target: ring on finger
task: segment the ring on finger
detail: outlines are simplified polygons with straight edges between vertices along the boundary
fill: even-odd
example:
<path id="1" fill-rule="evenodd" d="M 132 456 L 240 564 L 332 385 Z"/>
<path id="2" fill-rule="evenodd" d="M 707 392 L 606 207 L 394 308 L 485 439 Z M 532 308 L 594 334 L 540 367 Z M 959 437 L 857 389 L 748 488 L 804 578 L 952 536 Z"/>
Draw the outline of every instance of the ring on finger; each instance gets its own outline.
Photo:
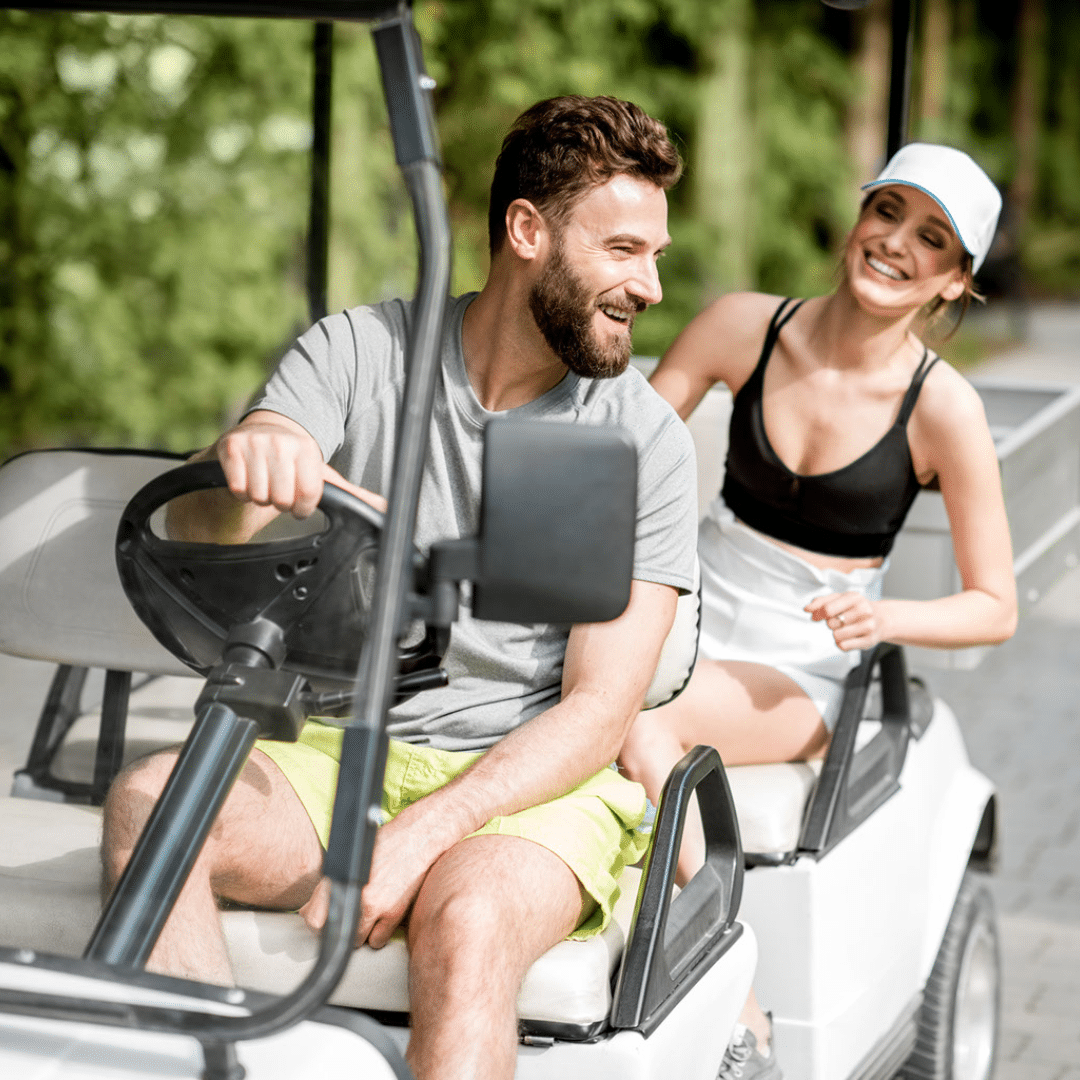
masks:
<path id="1" fill-rule="evenodd" d="M 845 618 L 843 614 L 839 614 L 835 617 L 841 626 L 845 626 Z"/>

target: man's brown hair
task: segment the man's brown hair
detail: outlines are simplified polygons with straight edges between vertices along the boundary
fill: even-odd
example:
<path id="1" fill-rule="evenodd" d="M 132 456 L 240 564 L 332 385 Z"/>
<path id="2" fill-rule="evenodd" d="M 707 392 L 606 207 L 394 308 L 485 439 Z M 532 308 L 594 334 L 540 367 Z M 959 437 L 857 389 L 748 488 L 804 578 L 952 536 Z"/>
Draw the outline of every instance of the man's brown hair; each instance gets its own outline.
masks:
<path id="1" fill-rule="evenodd" d="M 556 230 L 565 222 L 578 198 L 617 175 L 625 174 L 650 182 L 667 191 L 681 176 L 682 162 L 663 125 L 632 103 L 606 96 L 590 97 L 571 95 L 540 101 L 520 115 L 505 138 L 495 168 L 489 203 L 489 242 L 492 255 L 499 250 L 506 234 L 506 210 L 515 199 L 524 198 L 532 202 Z"/>

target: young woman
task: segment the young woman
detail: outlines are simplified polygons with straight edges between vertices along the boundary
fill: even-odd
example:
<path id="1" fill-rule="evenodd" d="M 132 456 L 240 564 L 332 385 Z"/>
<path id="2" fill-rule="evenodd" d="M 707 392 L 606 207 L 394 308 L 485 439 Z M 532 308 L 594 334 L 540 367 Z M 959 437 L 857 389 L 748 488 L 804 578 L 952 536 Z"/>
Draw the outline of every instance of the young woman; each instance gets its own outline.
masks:
<path id="1" fill-rule="evenodd" d="M 622 751 L 621 765 L 656 801 L 666 775 L 688 748 L 700 743 L 715 745 L 727 765 L 800 760 L 823 753 L 838 712 L 844 678 L 860 654 L 882 641 L 947 649 L 1006 640 L 1016 627 L 1015 581 L 997 460 L 981 401 L 971 385 L 923 344 L 916 334 L 942 305 L 970 301 L 975 273 L 992 241 L 1001 203 L 996 187 L 970 157 L 949 147 L 910 143 L 895 155 L 869 189 L 844 250 L 841 283 L 832 295 L 800 301 L 753 293 L 724 295 L 693 320 L 661 360 L 650 381 L 685 420 L 714 383 L 722 380 L 734 394 L 725 482 L 700 527 L 703 611 L 699 661 L 687 689 L 671 704 L 640 715 Z M 947 510 L 962 592 L 928 602 L 880 598 L 888 552 L 919 487 L 938 484 Z M 750 1034 L 732 1044 L 726 1066 L 745 1078 L 781 1075 L 768 1050 L 770 1023 L 751 996 L 742 1019 Z M 685 873 L 701 862 L 700 838 L 688 838 L 681 863 Z"/>

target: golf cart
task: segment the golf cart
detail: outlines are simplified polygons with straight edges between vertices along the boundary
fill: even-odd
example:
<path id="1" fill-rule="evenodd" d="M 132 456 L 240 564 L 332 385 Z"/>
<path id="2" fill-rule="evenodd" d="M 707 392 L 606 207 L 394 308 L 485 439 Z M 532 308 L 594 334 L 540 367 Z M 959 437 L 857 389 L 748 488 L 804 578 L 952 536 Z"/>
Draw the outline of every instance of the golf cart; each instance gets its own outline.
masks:
<path id="1" fill-rule="evenodd" d="M 400 937 L 382 950 L 351 949 L 361 890 L 369 869 L 386 751 L 385 715 L 392 701 L 435 684 L 461 581 L 473 582 L 475 615 L 503 620 L 575 622 L 613 618 L 627 603 L 636 469 L 632 449 L 617 431 L 493 423 L 488 430 L 480 536 L 419 554 L 412 538 L 449 268 L 449 243 L 426 76 L 407 7 L 368 0 L 304 3 L 115 3 L 101 8 L 372 19 L 397 153 L 412 197 L 423 257 L 407 396 L 386 519 L 328 487 L 315 531 L 265 536 L 232 549 L 173 540 L 161 521 L 169 500 L 221 484 L 220 469 L 152 455 L 57 451 L 23 455 L 0 469 L 0 648 L 60 665 L 29 767 L 16 779 L 17 795 L 51 794 L 72 800 L 11 798 L 0 803 L 0 888 L 5 914 L 0 965 L 0 1060 L 9 1075 L 270 1077 L 307 1075 L 408 1076 L 400 1050 L 408 1036 L 407 957 Z M 982 1079 L 992 1069 L 997 995 L 997 947 L 986 895 L 970 872 L 990 865 L 995 837 L 995 804 L 989 782 L 969 766 L 952 712 L 909 683 L 900 650 L 885 646 L 855 670 L 825 763 L 724 770 L 715 751 L 699 747 L 680 763 L 665 789 L 644 868 L 625 872 L 623 902 L 610 929 L 590 942 L 562 942 L 533 966 L 520 996 L 520 1077 L 713 1077 L 752 980 L 776 1018 L 776 1047 L 789 1078 L 886 1078 L 904 1068 L 912 1075 Z M 326 874 L 333 880 L 330 916 L 319 940 L 289 913 L 226 911 L 222 917 L 240 987 L 222 990 L 141 971 L 217 811 L 258 733 L 293 739 L 307 714 L 349 712 Z M 97 897 L 98 802 L 122 757 L 134 675 L 176 679 L 192 671 L 206 678 L 191 696 L 197 717 L 176 769 L 124 876 L 99 916 Z M 86 669 L 108 671 L 93 775 L 81 789 L 51 774 L 50 763 L 79 714 Z M 696 624 L 693 596 L 688 597 L 649 696 L 654 705 L 678 691 L 692 666 Z M 706 866 L 676 895 L 673 868 L 693 791 L 706 825 Z M 566 532 L 558 504 L 590 509 Z M 325 624 L 350 631 L 320 636 Z"/>

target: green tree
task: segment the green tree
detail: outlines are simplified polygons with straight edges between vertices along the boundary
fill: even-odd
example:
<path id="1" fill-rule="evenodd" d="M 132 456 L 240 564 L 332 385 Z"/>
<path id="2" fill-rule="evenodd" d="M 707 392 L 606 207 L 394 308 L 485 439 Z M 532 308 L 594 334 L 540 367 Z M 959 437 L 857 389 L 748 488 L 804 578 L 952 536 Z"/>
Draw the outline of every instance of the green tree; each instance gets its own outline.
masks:
<path id="1" fill-rule="evenodd" d="M 0 447 L 6 450 L 56 442 L 112 442 L 183 447 L 205 443 L 259 380 L 267 360 L 303 319 L 300 254 L 306 204 L 309 82 L 305 25 L 145 17 L 36 15 L 0 13 L 0 302 Z"/>

